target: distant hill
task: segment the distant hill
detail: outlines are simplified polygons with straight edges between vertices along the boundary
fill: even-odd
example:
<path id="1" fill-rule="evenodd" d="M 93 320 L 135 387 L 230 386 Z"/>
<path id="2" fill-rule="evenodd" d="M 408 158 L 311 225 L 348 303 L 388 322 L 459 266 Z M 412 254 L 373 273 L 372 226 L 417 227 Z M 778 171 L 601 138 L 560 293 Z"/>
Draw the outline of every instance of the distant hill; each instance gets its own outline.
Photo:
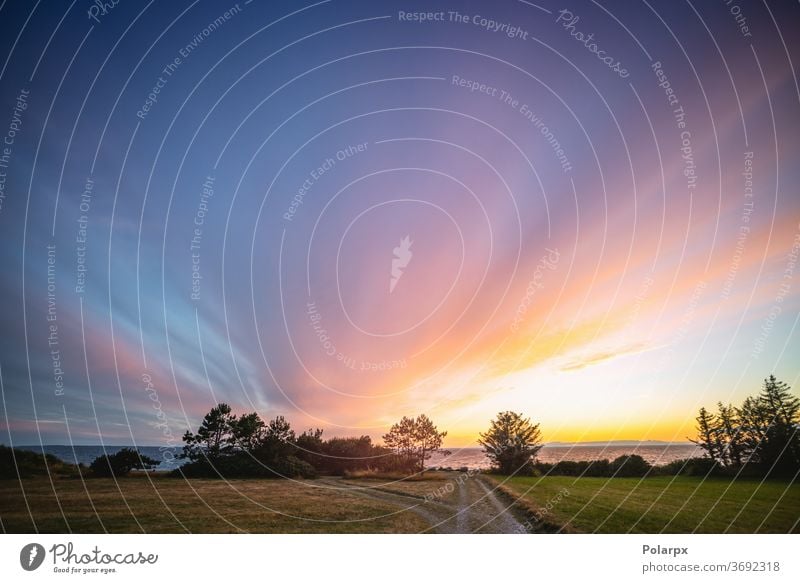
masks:
<path id="1" fill-rule="evenodd" d="M 546 446 L 568 447 L 579 446 L 591 446 L 595 447 L 610 446 L 659 446 L 682 445 L 691 445 L 691 442 L 685 441 L 675 442 L 671 442 L 655 440 L 646 440 L 642 441 L 634 440 L 612 440 L 610 441 L 594 441 L 572 442 L 561 442 L 557 441 L 545 443 Z"/>

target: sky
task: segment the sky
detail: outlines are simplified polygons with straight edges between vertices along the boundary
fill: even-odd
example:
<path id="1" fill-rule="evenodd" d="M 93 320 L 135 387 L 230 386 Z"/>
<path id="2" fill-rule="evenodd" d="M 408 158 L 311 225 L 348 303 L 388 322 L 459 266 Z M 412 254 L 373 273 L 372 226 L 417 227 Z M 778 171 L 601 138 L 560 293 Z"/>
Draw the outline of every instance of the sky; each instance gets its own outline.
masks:
<path id="1" fill-rule="evenodd" d="M 753 395 L 770 373 L 798 387 L 800 274 L 796 264 L 800 241 L 800 92 L 794 68 L 800 59 L 797 4 L 733 2 L 380 2 L 123 2 L 104 8 L 85 0 L 48 5 L 11 0 L 0 4 L 0 246 L 3 256 L 0 296 L 1 442 L 21 444 L 141 444 L 180 447 L 180 436 L 219 401 L 267 419 L 284 414 L 298 431 L 321 426 L 327 435 L 381 435 L 402 416 L 426 413 L 447 434 L 446 446 L 471 446 L 498 411 L 517 410 L 540 424 L 545 441 L 646 440 L 683 441 L 692 436 L 696 410 Z"/>

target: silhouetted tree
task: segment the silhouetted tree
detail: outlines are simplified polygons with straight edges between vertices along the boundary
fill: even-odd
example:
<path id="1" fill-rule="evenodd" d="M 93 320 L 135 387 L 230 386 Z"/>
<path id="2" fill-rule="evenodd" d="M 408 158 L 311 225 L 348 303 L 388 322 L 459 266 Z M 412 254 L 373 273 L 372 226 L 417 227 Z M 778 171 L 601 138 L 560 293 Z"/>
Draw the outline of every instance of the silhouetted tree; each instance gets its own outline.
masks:
<path id="1" fill-rule="evenodd" d="M 720 434 L 717 420 L 713 414 L 708 412 L 705 407 L 701 407 L 698 417 L 696 417 L 698 439 L 692 441 L 705 451 L 706 455 L 715 462 L 721 462 L 723 446 L 720 440 Z"/>
<path id="2" fill-rule="evenodd" d="M 266 428 L 265 424 L 258 414 L 254 412 L 252 413 L 243 415 L 237 419 L 231 420 L 231 428 L 233 443 L 238 447 L 246 451 L 250 451 L 259 445 L 264 438 Z"/>
<path id="3" fill-rule="evenodd" d="M 431 457 L 432 453 L 441 449 L 444 437 L 447 435 L 447 431 L 439 432 L 437 427 L 433 423 L 426 415 L 422 414 L 416 418 L 414 435 L 414 439 L 417 449 L 417 461 L 419 465 L 419 471 L 423 471 L 425 461 Z"/>
<path id="4" fill-rule="evenodd" d="M 729 404 L 725 406 L 721 401 L 718 403 L 717 428 L 721 436 L 721 441 L 724 445 L 720 454 L 724 465 L 731 467 L 740 467 L 744 460 L 746 453 L 746 446 L 744 442 L 744 436 L 740 424 L 739 414 L 736 408 Z"/>
<path id="5" fill-rule="evenodd" d="M 415 448 L 414 443 L 415 423 L 414 419 L 404 416 L 399 422 L 393 425 L 388 433 L 383 436 L 384 444 L 391 449 L 398 458 L 402 465 L 409 468 L 414 466 L 414 454 Z"/>
<path id="6" fill-rule="evenodd" d="M 786 383 L 777 380 L 773 374 L 764 381 L 764 387 L 758 397 L 758 402 L 763 412 L 762 416 L 767 422 L 764 434 L 764 438 L 758 450 L 760 463 L 764 471 L 777 475 L 790 475 L 800 469 L 800 440 L 797 435 L 800 423 L 800 400 L 791 394 L 791 389 Z"/>
<path id="7" fill-rule="evenodd" d="M 764 380 L 764 385 L 759 395 L 747 397 L 738 409 L 728 405 L 718 404 L 718 416 L 711 415 L 705 408 L 701 408 L 697 421 L 697 439 L 692 441 L 704 449 L 710 459 L 725 467 L 729 471 L 741 471 L 746 468 L 749 474 L 756 473 L 763 475 L 792 475 L 800 469 L 800 399 L 791 393 L 792 388 L 772 375 Z"/>
<path id="8" fill-rule="evenodd" d="M 394 451 L 395 455 L 401 460 L 401 465 L 408 469 L 413 469 L 424 472 L 424 463 L 435 452 L 441 449 L 443 439 L 448 432 L 439 432 L 438 429 L 426 415 L 422 414 L 415 419 L 404 416 L 398 423 L 394 424 L 383 438 L 385 445 Z"/>
<path id="9" fill-rule="evenodd" d="M 295 445 L 297 449 L 294 455 L 303 460 L 317 467 L 322 463 L 322 453 L 324 445 L 324 441 L 322 438 L 323 430 L 318 428 L 316 429 L 310 429 L 305 431 L 296 437 L 295 441 Z"/>
<path id="10" fill-rule="evenodd" d="M 205 458 L 214 459 L 228 452 L 232 447 L 235 441 L 234 432 L 234 426 L 236 422 L 236 416 L 232 414 L 230 406 L 224 403 L 220 403 L 205 416 L 196 434 L 187 430 L 182 439 L 186 444 L 182 456 L 194 460 Z"/>
<path id="11" fill-rule="evenodd" d="M 516 412 L 508 411 L 499 413 L 495 419 L 491 421 L 491 425 L 488 431 L 480 434 L 479 442 L 496 469 L 503 474 L 511 474 L 519 472 L 529 472 L 537 454 L 542 446 L 539 424 L 532 424 L 529 419 Z"/>
<path id="12" fill-rule="evenodd" d="M 137 449 L 124 448 L 113 454 L 107 454 L 100 456 L 93 460 L 89 467 L 94 475 L 104 477 L 121 477 L 129 474 L 132 470 L 137 469 L 144 470 L 151 469 L 160 464 L 160 461 L 151 458 L 140 453 Z"/>

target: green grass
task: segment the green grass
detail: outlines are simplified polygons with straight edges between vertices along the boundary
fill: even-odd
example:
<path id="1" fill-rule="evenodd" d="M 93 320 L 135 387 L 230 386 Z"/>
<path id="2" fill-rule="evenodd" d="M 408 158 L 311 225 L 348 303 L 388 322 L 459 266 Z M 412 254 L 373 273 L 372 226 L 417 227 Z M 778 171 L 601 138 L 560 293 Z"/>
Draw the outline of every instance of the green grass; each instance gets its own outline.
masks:
<path id="1" fill-rule="evenodd" d="M 225 481 L 197 479 L 186 480 L 150 474 L 152 482 L 144 475 L 134 475 L 118 480 L 119 487 L 112 479 L 85 479 L 85 486 L 80 479 L 56 478 L 53 487 L 47 477 L 21 480 L 0 480 L 0 522 L 3 532 L 82 533 L 134 533 L 138 532 L 159 533 L 193 532 L 202 533 L 238 532 L 280 533 L 367 532 L 421 532 L 430 526 L 422 518 L 410 512 L 399 512 L 396 506 L 315 485 L 315 481 L 266 480 L 262 479 Z"/>
<path id="2" fill-rule="evenodd" d="M 720 478 L 669 477 L 633 478 L 517 477 L 509 479 L 493 475 L 494 480 L 503 484 L 516 495 L 522 495 L 528 507 L 544 509 L 550 501 L 552 507 L 544 519 L 565 527 L 567 531 L 613 533 L 689 533 L 693 532 L 710 533 L 777 533 L 800 532 L 800 484 L 777 481 L 735 480 Z M 558 498 L 561 491 L 569 493 Z"/>

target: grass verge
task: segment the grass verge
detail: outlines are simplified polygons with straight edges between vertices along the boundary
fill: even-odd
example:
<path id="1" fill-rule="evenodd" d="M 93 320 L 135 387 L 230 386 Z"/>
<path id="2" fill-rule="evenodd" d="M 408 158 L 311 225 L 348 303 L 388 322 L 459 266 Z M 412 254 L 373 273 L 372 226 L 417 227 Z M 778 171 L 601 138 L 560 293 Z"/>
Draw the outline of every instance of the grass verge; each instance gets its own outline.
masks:
<path id="1" fill-rule="evenodd" d="M 612 533 L 692 533 L 781 533 L 800 532 L 800 484 L 784 481 L 734 480 L 723 478 L 670 477 L 630 478 L 514 477 L 490 476 L 496 483 L 502 484 L 507 493 L 521 498 L 521 504 L 530 511 L 543 513 L 546 520 L 560 526 L 566 531 Z"/>

